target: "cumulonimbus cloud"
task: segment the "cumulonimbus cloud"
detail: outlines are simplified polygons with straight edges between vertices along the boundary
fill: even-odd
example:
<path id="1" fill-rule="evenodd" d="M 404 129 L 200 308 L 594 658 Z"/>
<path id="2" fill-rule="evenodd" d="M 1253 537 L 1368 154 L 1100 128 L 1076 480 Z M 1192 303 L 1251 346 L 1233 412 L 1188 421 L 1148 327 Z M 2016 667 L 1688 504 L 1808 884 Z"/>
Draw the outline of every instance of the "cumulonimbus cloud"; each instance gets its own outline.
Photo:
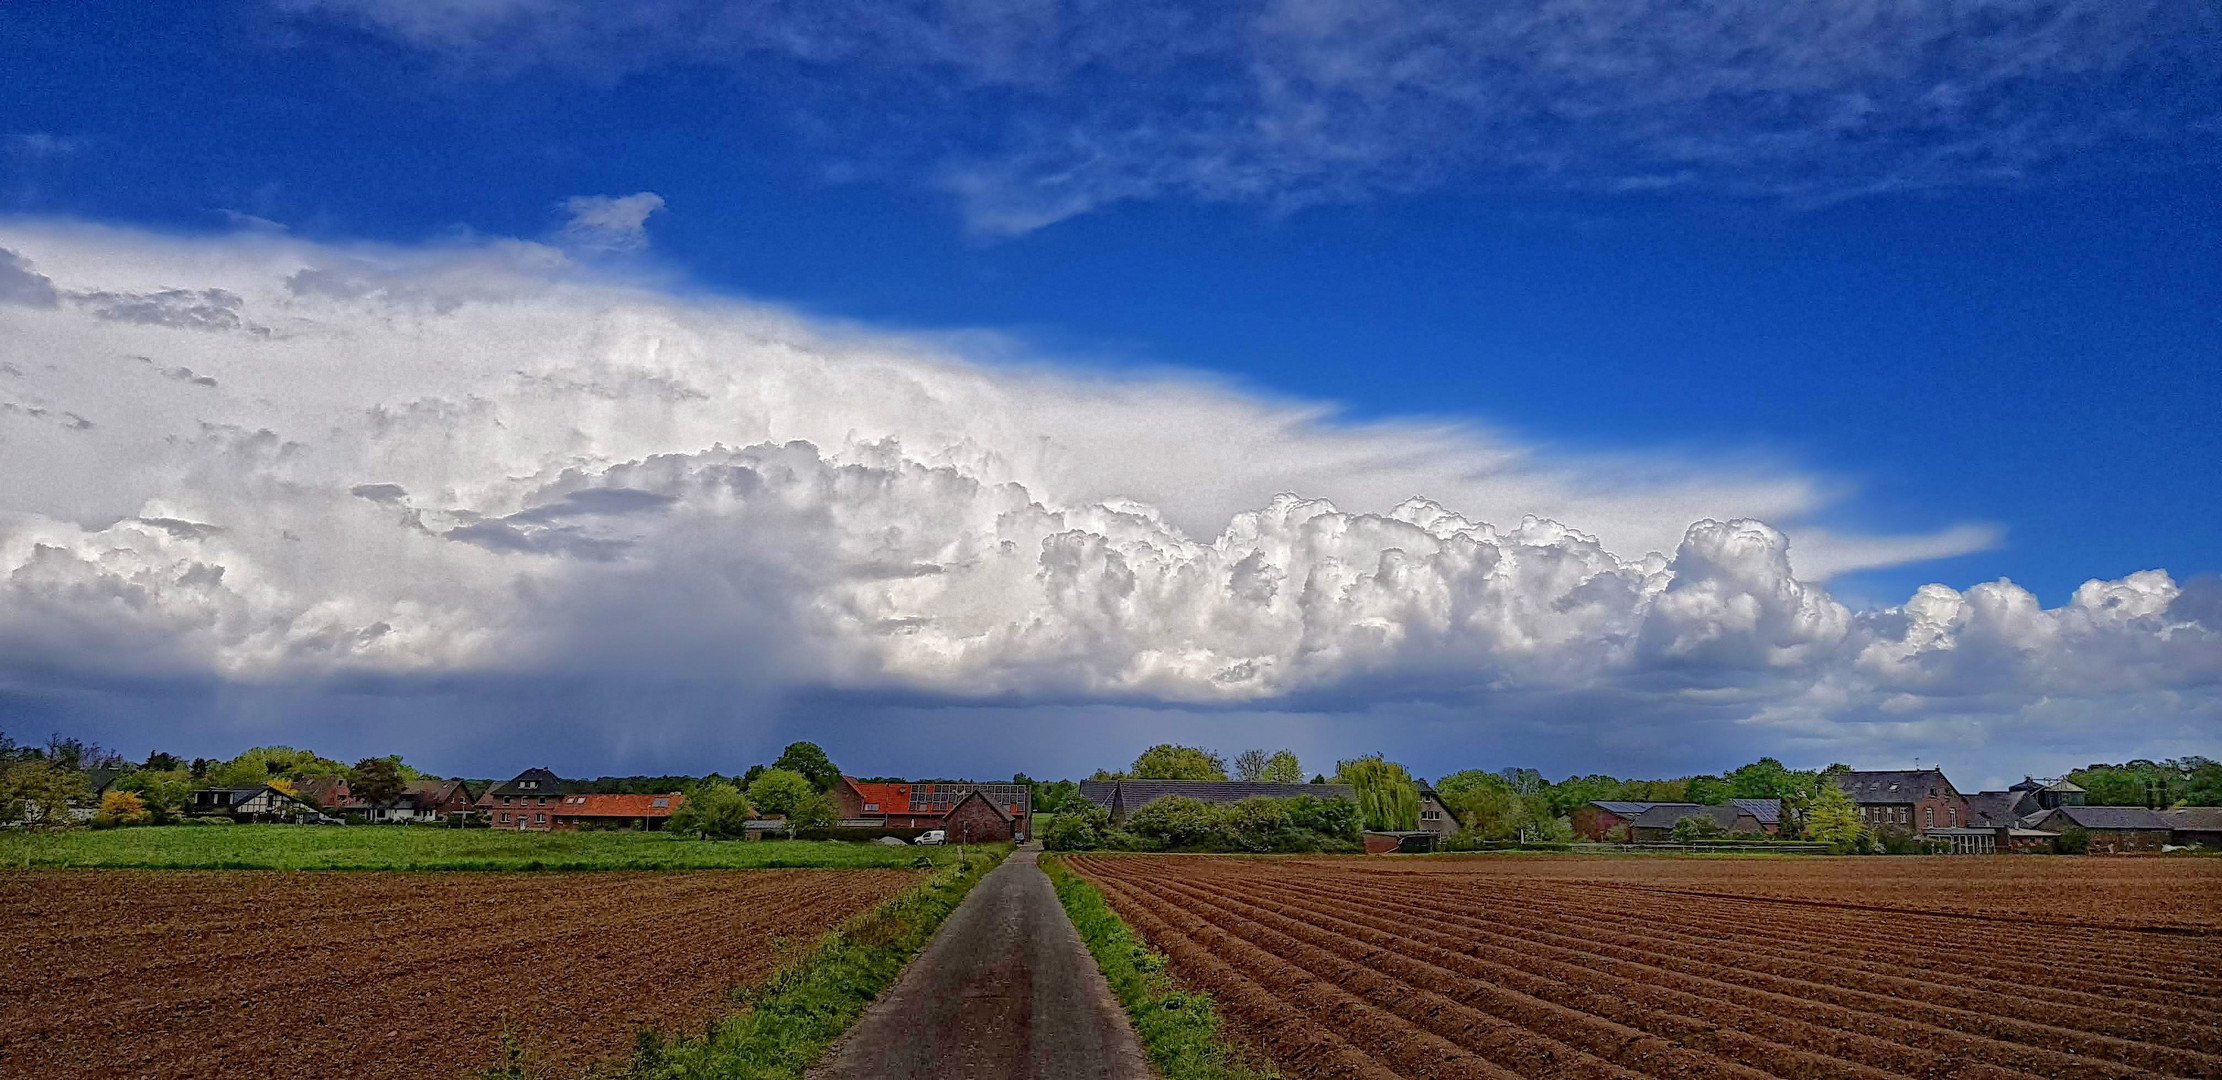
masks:
<path id="1" fill-rule="evenodd" d="M 0 305 L 0 454 L 0 661 L 14 681 L 186 676 L 250 681 L 551 671 L 757 680 L 966 698 L 1271 704 L 1362 690 L 1443 699 L 1610 689 L 1628 698 L 1735 700 L 1752 722 L 1796 727 L 1919 715 L 1926 708 L 2008 714 L 2033 702 L 2165 693 L 2212 711 L 2222 667 L 2215 606 L 2156 569 L 2087 585 L 2054 610 L 2010 582 L 1924 589 L 1898 607 L 1854 611 L 1798 569 L 1797 522 L 1818 509 L 1820 484 L 1785 469 L 1728 471 L 1663 456 L 1645 464 L 1641 499 L 1622 481 L 1632 464 L 1553 455 L 1478 430 L 1440 424 L 1337 425 L 1320 406 L 1274 401 L 1175 374 L 1088 376 L 1052 366 L 972 361 L 947 344 L 820 324 L 736 301 L 676 297 L 588 273 L 556 250 L 516 241 L 431 249 L 333 248 L 265 234 L 195 241 L 68 224 L 0 225 L 8 267 L 67 296 L 188 297 L 132 319 L 91 301 Z M 1836 564 L 1987 544 L 1988 533 L 1961 526 L 1928 543 L 1837 535 Z"/>

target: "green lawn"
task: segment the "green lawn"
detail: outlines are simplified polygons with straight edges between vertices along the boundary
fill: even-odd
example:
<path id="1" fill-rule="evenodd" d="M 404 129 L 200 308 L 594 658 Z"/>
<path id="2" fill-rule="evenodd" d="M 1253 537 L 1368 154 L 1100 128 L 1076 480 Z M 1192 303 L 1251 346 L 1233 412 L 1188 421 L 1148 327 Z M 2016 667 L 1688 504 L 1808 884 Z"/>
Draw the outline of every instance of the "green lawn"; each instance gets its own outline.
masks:
<path id="1" fill-rule="evenodd" d="M 954 862 L 956 849 L 829 841 L 700 841 L 658 833 L 612 832 L 526 832 L 398 826 L 313 827 L 278 824 L 204 827 L 177 826 L 33 833 L 0 832 L 0 868 L 98 867 L 115 868 L 333 870 L 611 870 L 906 867 L 924 855 L 940 866 Z"/>

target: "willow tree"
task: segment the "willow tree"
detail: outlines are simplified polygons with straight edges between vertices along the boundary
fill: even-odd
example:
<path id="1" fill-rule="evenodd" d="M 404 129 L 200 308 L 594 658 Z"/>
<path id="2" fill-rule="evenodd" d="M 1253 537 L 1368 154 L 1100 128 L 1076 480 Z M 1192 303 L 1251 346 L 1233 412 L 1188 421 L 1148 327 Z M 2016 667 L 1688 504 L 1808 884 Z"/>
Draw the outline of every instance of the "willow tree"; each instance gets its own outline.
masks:
<path id="1" fill-rule="evenodd" d="M 1353 785 L 1366 829 L 1378 831 L 1409 831 L 1418 828 L 1420 809 L 1418 787 L 1404 767 L 1388 761 L 1379 753 L 1339 763 L 1334 782 Z"/>

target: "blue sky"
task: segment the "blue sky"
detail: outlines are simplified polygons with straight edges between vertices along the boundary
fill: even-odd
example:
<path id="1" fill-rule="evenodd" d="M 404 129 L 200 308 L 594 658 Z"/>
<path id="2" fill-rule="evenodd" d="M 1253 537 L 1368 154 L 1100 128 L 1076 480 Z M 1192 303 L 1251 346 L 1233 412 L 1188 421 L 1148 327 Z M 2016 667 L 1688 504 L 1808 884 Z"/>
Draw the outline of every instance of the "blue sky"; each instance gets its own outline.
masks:
<path id="1" fill-rule="evenodd" d="M 1260 4 L 1196 12 L 1160 5 L 583 6 L 549 0 L 184 5 L 159 18 L 144 4 L 40 5 L 2 15 L 0 212 L 32 225 L 95 224 L 220 245 L 278 230 L 300 244 L 446 251 L 518 237 L 683 302 L 768 302 L 822 324 L 941 342 L 990 370 L 1048 364 L 1073 378 L 1194 378 L 1258 400 L 1325 403 L 1338 424 L 1464 425 L 1584 468 L 1791 477 L 1813 490 L 1784 520 L 1795 565 L 1800 535 L 1941 537 L 1926 554 L 1853 560 L 1826 588 L 1853 611 L 1889 610 L 1923 585 L 2011 580 L 2057 608 L 2084 582 L 2162 568 L 2180 585 L 2222 569 L 2222 500 L 2212 497 L 2222 350 L 2221 70 L 2211 9 L 1997 3 L 1976 11 L 1912 3 L 1891 21 L 1849 2 L 1786 16 L 1636 3 L 1524 5 L 1557 18 L 1482 27 L 1402 5 Z M 580 242 L 568 199 L 655 192 L 661 207 L 605 244 Z M 1506 59 L 1496 40 L 1562 49 L 1575 60 Z M 1735 497 L 1691 499 L 1708 514 L 1747 513 Z M 61 691 L 26 676 L 18 708 Z M 1467 737 L 1505 754 L 1499 730 Z"/>

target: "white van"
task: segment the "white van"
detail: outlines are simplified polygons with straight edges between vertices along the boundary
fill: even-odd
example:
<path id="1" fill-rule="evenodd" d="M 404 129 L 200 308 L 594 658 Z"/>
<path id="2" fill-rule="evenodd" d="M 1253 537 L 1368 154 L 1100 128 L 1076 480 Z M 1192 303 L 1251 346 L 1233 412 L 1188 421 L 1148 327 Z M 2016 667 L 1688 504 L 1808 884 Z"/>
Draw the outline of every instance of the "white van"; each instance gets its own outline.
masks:
<path id="1" fill-rule="evenodd" d="M 945 829 L 933 829 L 927 831 L 915 839 L 913 843 L 919 845 L 943 845 L 946 841 Z"/>

